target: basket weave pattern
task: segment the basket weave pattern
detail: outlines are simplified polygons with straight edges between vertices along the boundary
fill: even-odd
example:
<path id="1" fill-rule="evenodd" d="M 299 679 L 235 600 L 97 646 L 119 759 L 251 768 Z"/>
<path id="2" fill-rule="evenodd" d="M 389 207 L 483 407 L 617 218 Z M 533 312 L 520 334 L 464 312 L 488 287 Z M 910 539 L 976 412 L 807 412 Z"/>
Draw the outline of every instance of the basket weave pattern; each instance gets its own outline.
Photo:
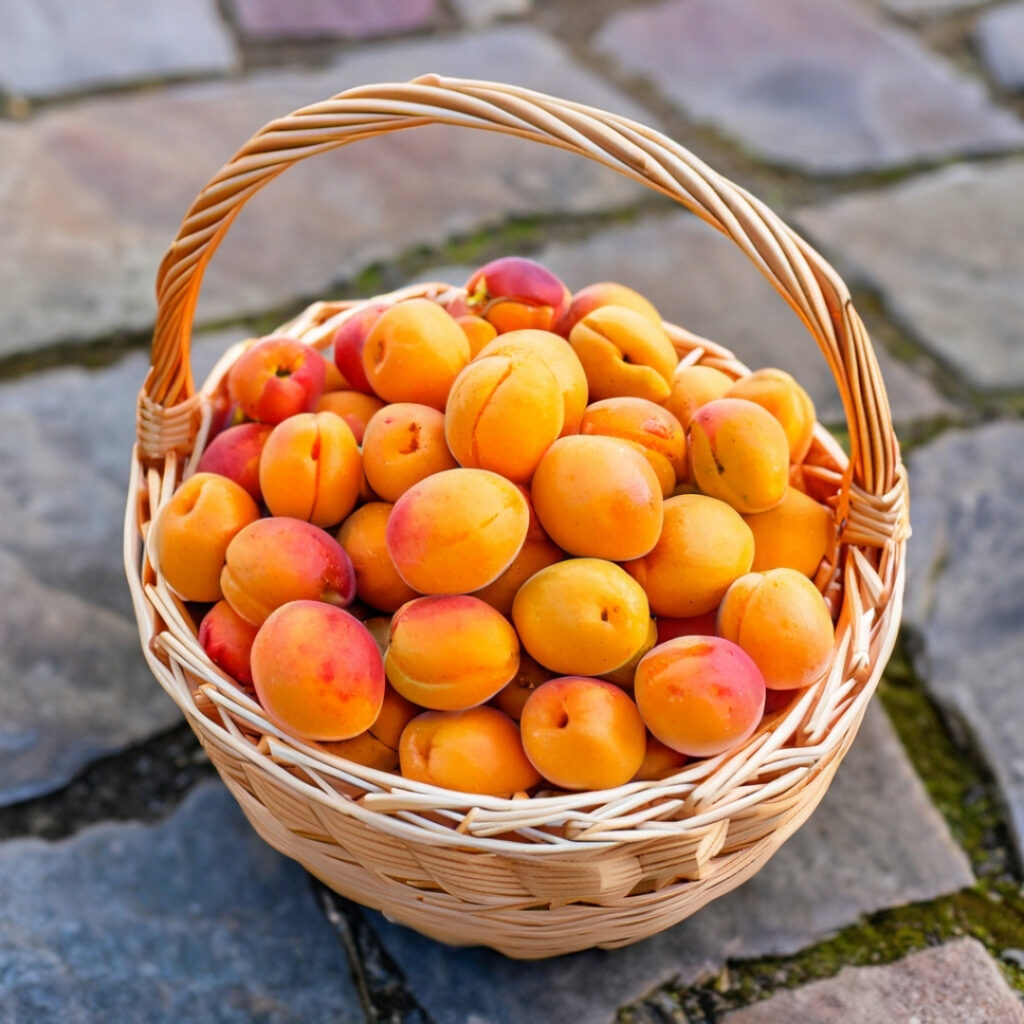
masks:
<path id="1" fill-rule="evenodd" d="M 900 616 L 908 519 L 906 483 L 883 384 L 871 344 L 842 281 L 821 257 L 762 204 L 659 133 L 622 117 L 513 87 L 428 76 L 410 83 L 369 86 L 347 92 L 273 122 L 256 135 L 199 194 L 161 266 L 151 371 L 142 387 L 125 525 L 125 562 L 143 646 L 154 675 L 179 706 L 256 831 L 335 890 L 447 943 L 489 945 L 513 957 L 530 958 L 628 944 L 675 923 L 754 874 L 816 807 L 854 736 L 894 642 Z M 144 542 L 153 517 L 199 460 L 227 371 L 248 343 L 229 349 L 198 392 L 192 382 L 189 353 L 192 319 L 205 266 L 244 203 L 270 179 L 301 159 L 367 137 L 433 123 L 482 128 L 552 145 L 586 156 L 670 196 L 734 240 L 797 313 L 821 349 L 837 381 L 850 432 L 850 458 L 819 425 L 806 469 L 831 495 L 839 530 L 815 580 L 836 617 L 836 646 L 830 672 L 732 752 L 693 763 L 662 781 L 633 783 L 603 792 L 553 793 L 522 800 L 474 797 L 414 782 L 334 757 L 285 734 L 267 719 L 258 704 L 213 666 L 196 640 L 196 625 L 149 557 Z M 317 303 L 279 331 L 323 348 L 360 303 Z M 750 372 L 729 350 L 666 322 L 682 361 L 717 367 L 735 378 Z M 445 304 L 458 292 L 446 285 L 422 285 L 367 302 L 422 295 Z"/>

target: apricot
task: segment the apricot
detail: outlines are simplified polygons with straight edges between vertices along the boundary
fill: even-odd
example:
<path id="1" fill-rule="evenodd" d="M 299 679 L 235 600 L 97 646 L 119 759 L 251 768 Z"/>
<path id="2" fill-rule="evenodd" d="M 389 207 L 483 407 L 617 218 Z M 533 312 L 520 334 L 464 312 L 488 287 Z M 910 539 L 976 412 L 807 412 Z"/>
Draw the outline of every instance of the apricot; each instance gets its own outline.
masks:
<path id="1" fill-rule="evenodd" d="M 391 615 L 385 616 L 371 616 L 363 620 L 363 623 L 370 632 L 377 644 L 383 657 L 386 649 L 390 634 L 391 620 Z"/>
<path id="2" fill-rule="evenodd" d="M 232 480 L 214 473 L 197 473 L 185 481 L 159 511 L 150 531 L 151 549 L 160 572 L 169 586 L 183 599 L 191 601 L 214 602 L 222 597 L 220 578 L 230 541 L 246 526 L 259 519 L 260 510 L 248 492 Z"/>
<path id="3" fill-rule="evenodd" d="M 646 743 L 646 731 L 637 707 L 623 690 L 611 683 L 579 676 L 551 679 L 535 690 L 524 705 L 520 725 L 523 745 L 528 758 L 545 779 L 559 787 L 572 790 L 596 790 L 613 788 L 628 782 L 636 773 L 643 761 Z"/>
<path id="4" fill-rule="evenodd" d="M 271 517 L 253 522 L 238 532 L 227 547 L 220 583 L 225 597 L 237 613 L 253 624 L 260 625 L 274 609 L 288 602 L 303 599 L 320 601 L 341 607 L 349 604 L 355 595 L 355 573 L 349 556 L 335 539 L 322 530 L 303 520 L 285 517 Z"/>
<path id="5" fill-rule="evenodd" d="M 258 504 L 262 501 L 259 479 L 259 461 L 264 445 L 272 430 L 271 425 L 253 422 L 246 422 L 228 428 L 216 436 L 205 449 L 197 466 L 197 472 L 217 473 L 232 480 L 244 488 Z"/>
<path id="6" fill-rule="evenodd" d="M 393 506 L 385 502 L 370 502 L 359 507 L 348 516 L 337 532 L 337 539 L 350 558 L 354 569 L 356 592 L 359 599 L 374 608 L 387 612 L 394 612 L 404 603 L 418 596 L 417 592 L 407 585 L 395 568 L 387 549 L 386 538 L 387 523 Z"/>
<path id="7" fill-rule="evenodd" d="M 490 584 L 474 592 L 474 596 L 483 600 L 505 616 L 511 615 L 515 595 L 526 580 L 542 569 L 564 559 L 565 553 L 549 540 L 533 540 L 528 536 L 519 552 L 505 571 Z"/>
<path id="8" fill-rule="evenodd" d="M 834 643 L 834 627 L 823 597 L 810 580 L 794 569 L 780 568 L 760 573 L 750 573 L 741 577 L 730 587 L 721 604 L 718 615 L 718 634 L 739 645 L 757 665 L 770 689 L 800 689 L 817 681 L 828 669 Z"/>
<path id="9" fill-rule="evenodd" d="M 244 619 L 235 612 L 227 601 L 222 599 L 213 605 L 201 621 L 198 633 L 199 644 L 214 663 L 246 689 L 252 690 L 253 684 L 250 660 L 252 646 L 258 628 Z"/>
<path id="10" fill-rule="evenodd" d="M 670 463 L 676 477 L 685 477 L 687 468 L 686 457 L 685 432 L 679 420 L 665 408 L 646 399 L 626 396 L 610 398 L 594 402 L 587 407 L 580 425 L 580 433 L 616 437 L 632 441 L 649 451 L 660 455 Z"/>
<path id="11" fill-rule="evenodd" d="M 258 697 L 269 718 L 294 734 L 306 739 L 335 741 L 351 738 L 368 729 L 379 716 L 384 697 L 385 679 L 382 658 L 373 637 L 357 619 L 343 609 L 317 601 L 296 600 L 273 610 L 259 629 L 252 648 L 253 680 Z"/>
<path id="12" fill-rule="evenodd" d="M 325 369 L 325 376 L 324 393 L 342 390 L 347 390 L 351 387 L 329 355 L 321 350 L 321 356 L 323 357 Z M 319 411 L 315 406 L 313 411 Z"/>
<path id="13" fill-rule="evenodd" d="M 407 723 L 421 713 L 421 709 L 401 696 L 390 685 L 386 684 L 381 708 L 377 717 L 365 732 L 349 739 L 335 742 L 324 742 L 319 745 L 329 753 L 366 766 L 385 771 L 396 771 L 399 767 L 399 755 L 398 751 L 401 734 Z"/>
<path id="14" fill-rule="evenodd" d="M 737 398 L 720 398 L 705 404 L 691 417 L 688 433 L 690 464 L 693 480 L 705 494 L 721 499 L 741 513 L 765 512 L 781 501 L 788 486 L 789 466 L 789 447 L 785 432 L 777 419 L 756 403 Z"/>
<path id="15" fill-rule="evenodd" d="M 645 749 L 644 758 L 632 781 L 651 781 L 663 778 L 677 771 L 687 763 L 689 757 L 665 745 L 648 731 Z"/>
<path id="16" fill-rule="evenodd" d="M 368 334 L 387 305 L 383 303 L 375 303 L 353 313 L 337 328 L 332 342 L 335 366 L 354 391 L 371 394 L 373 390 L 366 376 L 362 361 L 362 355 Z"/>
<path id="17" fill-rule="evenodd" d="M 670 617 L 658 616 L 656 620 L 657 643 L 661 644 L 680 636 L 715 636 L 717 627 L 717 606 L 710 611 L 692 617 Z"/>
<path id="18" fill-rule="evenodd" d="M 736 381 L 727 392 L 725 396 L 753 401 L 771 413 L 783 426 L 789 446 L 790 462 L 798 463 L 803 460 L 811 445 L 816 419 L 815 407 L 806 390 L 789 374 L 778 368 L 761 368 Z"/>
<path id="19" fill-rule="evenodd" d="M 716 607 L 733 581 L 750 570 L 754 553 L 753 534 L 738 513 L 722 501 L 701 494 L 675 496 L 664 501 L 664 525 L 659 538 L 653 549 L 641 558 L 625 563 L 624 568 L 643 587 L 655 615 L 676 618 L 697 616 L 710 611 Z"/>
<path id="20" fill-rule="evenodd" d="M 494 472 L 472 468 L 458 468 L 430 475 L 407 490 L 394 505 L 387 526 L 387 547 L 399 575 L 420 593 L 447 594 L 471 593 L 489 584 L 505 571 L 522 548 L 529 525 L 529 508 L 517 486 Z"/>
<path id="21" fill-rule="evenodd" d="M 403 605 L 392 618 L 390 637 L 384 660 L 387 677 L 399 694 L 423 707 L 435 710 L 459 710 L 475 706 L 489 700 L 512 679 L 518 669 L 520 650 L 519 640 L 508 620 L 485 602 L 469 595 L 443 595 L 417 598 Z"/>
<path id="22" fill-rule="evenodd" d="M 555 326 L 554 330 L 566 338 L 577 322 L 596 308 L 613 305 L 632 309 L 647 317 L 660 327 L 663 319 L 652 303 L 644 296 L 630 287 L 614 282 L 598 282 L 585 286 L 574 293 L 568 310 Z"/>
<path id="23" fill-rule="evenodd" d="M 662 529 L 663 501 L 661 484 L 644 455 L 623 439 L 593 435 L 574 435 L 561 438 L 551 445 L 538 465 L 531 484 L 531 496 L 539 522 L 554 542 L 569 553 L 618 561 L 643 556 L 655 546 Z"/>
<path id="24" fill-rule="evenodd" d="M 382 312 L 370 330 L 362 354 L 362 361 L 367 379 L 376 394 L 390 403 L 411 402 L 428 405 L 443 411 L 452 384 L 460 371 L 470 360 L 470 348 L 465 332 L 445 309 L 426 298 L 412 298 L 398 303 Z"/>
<path id="25" fill-rule="evenodd" d="M 641 660 L 636 672 L 634 695 L 643 720 L 656 738 L 674 750 L 692 757 L 712 757 L 745 741 L 754 732 L 762 717 L 766 693 L 764 680 L 755 662 L 736 644 L 718 637 L 680 637 L 656 647 Z"/>
<path id="26" fill-rule="evenodd" d="M 495 707 L 478 707 L 459 711 L 429 711 L 414 718 L 403 731 L 399 750 L 402 775 L 409 779 L 457 791 L 504 797 L 530 789 L 541 781 L 541 777 L 525 755 L 519 730 L 513 721 Z"/>
<path id="27" fill-rule="evenodd" d="M 348 424 L 358 444 L 362 443 L 366 425 L 371 417 L 386 404 L 375 396 L 357 390 L 343 389 L 326 392 L 321 397 L 313 411 L 320 412 L 327 411 L 339 416 Z"/>
<path id="28" fill-rule="evenodd" d="M 363 438 L 363 462 L 368 482 L 375 493 L 385 500 L 393 503 L 414 484 L 433 474 L 458 467 L 445 439 L 445 415 L 437 409 L 418 403 L 395 403 L 386 406 L 370 420 Z"/>
<path id="29" fill-rule="evenodd" d="M 830 509 L 820 504 L 791 485 L 781 502 L 769 511 L 743 516 L 754 537 L 754 555 L 751 571 L 760 572 L 775 568 L 792 568 L 809 577 L 813 577 L 832 539 L 835 527 L 833 514 Z"/>
<path id="30" fill-rule="evenodd" d="M 297 413 L 312 411 L 324 389 L 326 377 L 325 363 L 319 352 L 299 340 L 284 336 L 271 336 L 258 341 L 245 351 L 232 366 L 227 375 L 227 388 L 230 399 L 238 404 L 249 419 L 276 424 Z"/>
<path id="31" fill-rule="evenodd" d="M 563 403 L 563 417 L 562 436 L 577 432 L 588 398 L 587 378 L 580 360 L 566 340 L 549 331 L 525 329 L 508 332 L 499 336 L 479 351 L 476 358 L 481 359 L 498 355 L 522 355 L 538 357 L 554 375 L 561 391 Z"/>
<path id="32" fill-rule="evenodd" d="M 610 305 L 597 308 L 581 319 L 569 333 L 569 341 L 584 367 L 592 401 L 621 396 L 635 396 L 661 403 L 669 396 L 674 372 L 678 362 L 678 355 L 665 330 L 645 315 L 627 307 Z"/>
<path id="33" fill-rule="evenodd" d="M 260 461 L 259 475 L 264 501 L 272 514 L 306 520 L 318 526 L 331 526 L 342 521 L 356 505 L 363 479 L 362 459 L 352 430 L 342 418 L 330 412 L 298 414 L 275 426 L 264 446 Z"/>
<path id="34" fill-rule="evenodd" d="M 464 314 L 455 317 L 456 321 L 465 333 L 470 347 L 471 358 L 475 357 L 481 350 L 485 346 L 497 336 L 497 330 L 490 322 L 479 316 L 471 314 Z"/>
<path id="35" fill-rule="evenodd" d="M 530 695 L 541 685 L 552 677 L 552 673 L 543 667 L 527 654 L 521 652 L 519 667 L 515 675 L 492 699 L 491 703 L 517 722 L 521 718 L 522 709 Z"/>
<path id="36" fill-rule="evenodd" d="M 647 634 L 643 642 L 626 663 L 611 672 L 601 674 L 600 678 L 613 683 L 629 690 L 633 688 L 636 667 L 641 659 L 658 641 L 658 633 L 654 619 L 650 619 L 648 626 Z"/>
<path id="37" fill-rule="evenodd" d="M 513 603 L 512 618 L 523 645 L 531 656 L 550 670 L 563 674 L 596 676 L 613 671 L 629 661 L 647 638 L 650 622 L 649 602 L 640 585 L 616 564 L 595 558 L 577 558 L 556 563 L 536 573 L 521 586 Z"/>
<path id="38" fill-rule="evenodd" d="M 561 280 L 544 266 L 525 257 L 506 256 L 494 260 L 477 269 L 471 276 L 465 287 L 467 311 L 487 319 L 501 333 L 533 328 L 548 330 L 562 317 L 570 302 L 570 292 Z"/>
<path id="39" fill-rule="evenodd" d="M 502 354 L 475 359 L 460 373 L 452 387 L 444 416 L 446 438 L 451 452 L 460 465 L 491 470 L 519 483 L 528 481 L 546 451 L 561 432 L 564 416 L 561 393 L 554 375 L 543 362 L 532 356 Z"/>
<path id="40" fill-rule="evenodd" d="M 688 426 L 693 415 L 701 406 L 712 400 L 724 397 L 735 380 L 716 368 L 700 365 L 690 365 L 677 370 L 672 380 L 670 393 L 664 402 L 664 407 L 676 417 L 685 430 Z"/>

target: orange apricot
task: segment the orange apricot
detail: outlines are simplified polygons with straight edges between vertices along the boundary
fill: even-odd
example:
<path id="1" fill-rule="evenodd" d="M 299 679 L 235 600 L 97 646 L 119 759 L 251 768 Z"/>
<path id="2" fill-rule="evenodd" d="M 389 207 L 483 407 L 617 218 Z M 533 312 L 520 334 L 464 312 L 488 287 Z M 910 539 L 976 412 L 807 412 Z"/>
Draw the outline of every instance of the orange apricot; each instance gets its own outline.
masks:
<path id="1" fill-rule="evenodd" d="M 566 286 L 553 272 L 535 261 L 520 256 L 505 256 L 494 260 L 477 269 L 471 276 L 465 287 L 465 304 L 468 311 L 483 317 L 493 324 L 500 334 L 520 329 L 538 329 L 549 330 L 561 318 L 568 306 L 571 296 Z"/>
<path id="2" fill-rule="evenodd" d="M 640 767 L 634 776 L 632 781 L 651 781 L 663 778 L 677 771 L 687 763 L 688 759 L 687 755 L 674 750 L 663 743 L 648 731 L 644 757 Z"/>
<path id="3" fill-rule="evenodd" d="M 363 602 L 381 611 L 394 612 L 403 604 L 419 595 L 401 577 L 395 568 L 387 549 L 386 536 L 387 523 L 393 506 L 385 502 L 370 502 L 359 507 L 347 517 L 337 532 L 337 539 L 351 559 L 355 574 L 357 596 Z"/>
<path id="4" fill-rule="evenodd" d="M 802 461 L 811 445 L 816 419 L 815 407 L 806 390 L 789 374 L 777 368 L 761 368 L 736 381 L 726 393 L 726 397 L 742 398 L 759 404 L 774 416 L 784 428 L 788 442 L 791 462 L 798 463 Z"/>
<path id="5" fill-rule="evenodd" d="M 489 584 L 481 589 L 474 592 L 474 595 L 489 604 L 502 614 L 507 616 L 511 615 L 514 598 L 520 587 L 532 576 L 541 569 L 560 561 L 565 557 L 565 553 L 548 539 L 534 540 L 528 536 L 519 552 L 505 571 Z"/>
<path id="6" fill-rule="evenodd" d="M 680 636 L 715 636 L 717 625 L 717 604 L 714 609 L 696 616 L 686 617 L 668 617 L 660 616 L 656 618 L 657 640 L 658 645 Z"/>
<path id="7" fill-rule="evenodd" d="M 399 769 L 399 745 L 401 734 L 406 724 L 421 713 L 421 709 L 401 696 L 390 685 L 386 684 L 382 705 L 378 716 L 365 732 L 346 740 L 318 744 L 329 753 L 382 771 L 394 771 Z"/>
<path id="8" fill-rule="evenodd" d="M 724 396 L 735 380 L 716 368 L 700 365 L 690 365 L 677 370 L 672 381 L 670 395 L 664 400 L 664 407 L 676 417 L 685 430 L 697 409 L 708 402 Z"/>
<path id="9" fill-rule="evenodd" d="M 466 334 L 470 347 L 471 358 L 475 357 L 481 349 L 496 337 L 498 333 L 496 328 L 488 321 L 482 317 L 471 314 L 464 314 L 455 317 L 456 321 Z"/>
<path id="10" fill-rule="evenodd" d="M 833 537 L 835 525 L 832 511 L 790 485 L 781 503 L 768 511 L 744 516 L 744 520 L 752 531 L 754 539 L 754 556 L 751 570 L 757 572 L 775 568 L 792 568 L 809 577 L 813 577 Z"/>
<path id="11" fill-rule="evenodd" d="M 297 413 L 311 412 L 324 389 L 326 378 L 326 363 L 319 352 L 303 342 L 286 336 L 271 336 L 258 340 L 237 359 L 228 372 L 226 383 L 229 399 L 239 405 L 249 419 L 276 424 Z"/>
<path id="12" fill-rule="evenodd" d="M 566 338 L 578 321 L 598 307 L 613 305 L 632 309 L 647 317 L 658 326 L 662 326 L 662 318 L 652 303 L 644 296 L 628 286 L 614 282 L 596 282 L 582 288 L 574 293 L 569 307 L 565 314 L 556 324 L 554 330 Z"/>
<path id="13" fill-rule="evenodd" d="M 532 692 L 552 677 L 552 673 L 538 663 L 526 653 L 521 653 L 519 667 L 515 675 L 492 699 L 491 703 L 517 722 L 521 718 L 522 709 Z"/>
<path id="14" fill-rule="evenodd" d="M 592 403 L 587 407 L 580 425 L 580 433 L 617 437 L 638 443 L 645 449 L 661 455 L 668 461 L 679 478 L 686 476 L 686 458 L 685 431 L 678 419 L 667 409 L 646 399 L 627 396 L 605 399 Z"/>
<path id="15" fill-rule="evenodd" d="M 610 672 L 601 674 L 600 678 L 620 686 L 630 691 L 633 687 L 636 668 L 639 662 L 646 653 L 654 647 L 658 641 L 658 634 L 655 620 L 651 619 L 648 625 L 647 634 L 642 644 L 622 666 Z"/>
<path id="16" fill-rule="evenodd" d="M 358 444 L 362 443 L 366 425 L 371 417 L 386 404 L 375 396 L 357 390 L 341 389 L 323 393 L 315 408 L 315 412 L 331 412 L 339 416 L 348 424 Z"/>

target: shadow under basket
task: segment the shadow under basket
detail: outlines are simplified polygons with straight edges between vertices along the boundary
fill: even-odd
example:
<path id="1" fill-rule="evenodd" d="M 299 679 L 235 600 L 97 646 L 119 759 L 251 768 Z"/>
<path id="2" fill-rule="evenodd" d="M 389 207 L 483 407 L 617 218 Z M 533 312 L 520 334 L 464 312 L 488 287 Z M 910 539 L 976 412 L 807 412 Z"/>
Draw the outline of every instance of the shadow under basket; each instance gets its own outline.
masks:
<path id="1" fill-rule="evenodd" d="M 125 564 L 144 651 L 156 678 L 179 707 L 257 833 L 337 892 L 444 943 L 487 945 L 515 958 L 541 958 L 588 948 L 623 946 L 668 928 L 753 875 L 816 808 L 855 735 L 895 639 L 901 612 L 908 518 L 906 481 L 887 398 L 871 344 L 841 279 L 817 253 L 761 203 L 658 132 L 616 115 L 510 86 L 429 75 L 410 82 L 359 87 L 274 121 L 253 137 L 198 195 L 160 267 L 151 370 L 141 390 L 124 536 Z M 835 510 L 836 534 L 815 581 L 834 614 L 836 640 L 830 670 L 772 716 L 742 745 L 718 757 L 693 762 L 667 778 L 596 792 L 558 793 L 523 799 L 477 797 L 422 784 L 334 757 L 285 733 L 267 719 L 259 705 L 213 665 L 199 645 L 190 608 L 171 592 L 144 545 L 152 519 L 199 460 L 230 367 L 249 343 L 228 350 L 200 391 L 191 383 L 190 344 L 194 308 L 206 264 L 243 204 L 268 181 L 300 159 L 375 135 L 436 123 L 484 129 L 558 147 L 585 156 L 672 197 L 735 242 L 796 312 L 828 361 L 843 401 L 849 432 L 850 455 L 818 424 L 806 468 L 816 490 Z M 278 331 L 322 348 L 360 302 L 318 303 Z M 669 323 L 664 324 L 684 362 L 715 366 L 735 378 L 750 372 L 728 350 Z M 446 285 L 422 285 L 383 298 L 425 296 L 445 304 L 461 292 Z"/>

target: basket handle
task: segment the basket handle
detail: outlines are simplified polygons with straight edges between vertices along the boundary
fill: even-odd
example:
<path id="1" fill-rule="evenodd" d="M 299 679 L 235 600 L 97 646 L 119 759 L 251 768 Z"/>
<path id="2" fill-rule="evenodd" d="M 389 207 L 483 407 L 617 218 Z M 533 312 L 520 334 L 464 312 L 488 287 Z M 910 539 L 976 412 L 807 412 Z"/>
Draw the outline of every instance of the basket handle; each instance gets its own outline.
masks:
<path id="1" fill-rule="evenodd" d="M 205 266 L 242 207 L 264 185 L 297 161 L 363 138 L 435 123 L 491 130 L 558 147 L 594 160 L 673 198 L 736 243 L 790 305 L 817 342 L 838 384 L 850 435 L 852 484 L 875 507 L 869 514 L 904 506 L 904 476 L 887 396 L 870 340 L 842 280 L 823 258 L 756 198 L 715 172 L 680 145 L 648 127 L 604 111 L 508 85 L 426 75 L 407 83 L 379 84 L 352 89 L 273 121 L 257 133 L 198 194 L 160 266 L 157 279 L 157 315 L 152 345 L 152 366 L 139 397 L 138 435 L 142 457 L 161 458 L 172 450 L 187 451 L 194 437 L 198 406 L 189 364 L 193 315 Z"/>

